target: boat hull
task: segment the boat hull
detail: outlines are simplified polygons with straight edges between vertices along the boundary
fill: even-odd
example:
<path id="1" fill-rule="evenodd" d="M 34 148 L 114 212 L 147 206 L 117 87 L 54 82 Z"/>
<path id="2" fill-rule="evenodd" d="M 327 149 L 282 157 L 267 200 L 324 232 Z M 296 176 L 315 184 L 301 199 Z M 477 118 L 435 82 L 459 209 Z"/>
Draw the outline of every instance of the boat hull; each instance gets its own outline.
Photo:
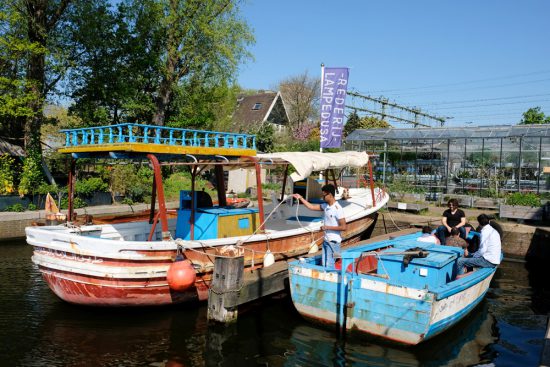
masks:
<path id="1" fill-rule="evenodd" d="M 428 339 L 452 327 L 480 303 L 489 288 L 495 269 L 479 269 L 469 276 L 430 290 L 403 286 L 372 275 L 347 272 L 343 275 L 337 270 L 329 270 L 310 263 L 294 261 L 289 264 L 290 287 L 293 302 L 298 312 L 305 318 L 316 323 L 337 326 L 342 324 L 339 319 L 340 312 L 339 303 L 345 304 L 343 315 L 345 330 L 352 332 L 359 332 L 400 344 L 415 345 Z M 339 296 L 343 291 L 345 295 L 344 301 L 339 301 Z M 341 287 L 342 275 L 345 288 Z"/>
<path id="2" fill-rule="evenodd" d="M 27 233 L 27 241 L 34 246 L 33 261 L 38 267 L 51 290 L 60 298 L 68 302 L 81 305 L 118 307 L 137 306 L 157 306 L 206 300 L 214 266 L 213 261 L 221 246 L 210 246 L 204 240 L 204 248 L 184 249 L 184 255 L 194 264 L 197 274 L 195 285 L 182 292 L 173 291 L 167 283 L 166 274 L 176 255 L 176 248 L 161 241 L 137 243 L 118 241 L 119 247 L 110 251 L 105 249 L 116 242 L 95 239 L 91 237 L 75 235 L 64 236 L 55 233 L 49 238 L 37 228 L 28 228 Z M 318 242 L 322 239 L 322 231 L 312 233 L 308 232 L 264 240 L 247 242 L 241 246 L 245 249 L 245 268 L 256 268 L 262 266 L 264 251 L 269 248 L 276 255 L 276 261 L 285 261 L 308 253 L 311 248 L 312 238 Z M 372 213 L 349 223 L 348 230 L 344 235 L 343 247 L 356 243 L 375 223 L 377 213 Z"/>

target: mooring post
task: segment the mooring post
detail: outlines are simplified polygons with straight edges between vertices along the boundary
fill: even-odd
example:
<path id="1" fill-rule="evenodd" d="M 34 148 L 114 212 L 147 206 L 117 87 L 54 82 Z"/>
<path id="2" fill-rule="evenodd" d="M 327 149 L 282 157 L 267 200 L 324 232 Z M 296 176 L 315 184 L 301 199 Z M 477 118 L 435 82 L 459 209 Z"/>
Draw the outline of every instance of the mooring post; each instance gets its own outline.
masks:
<path id="1" fill-rule="evenodd" d="M 216 257 L 214 264 L 213 279 L 209 290 L 208 305 L 208 320 L 224 323 L 229 323 L 236 322 L 238 313 L 238 301 L 241 288 L 243 284 L 244 256 L 237 256 L 235 257 Z"/>

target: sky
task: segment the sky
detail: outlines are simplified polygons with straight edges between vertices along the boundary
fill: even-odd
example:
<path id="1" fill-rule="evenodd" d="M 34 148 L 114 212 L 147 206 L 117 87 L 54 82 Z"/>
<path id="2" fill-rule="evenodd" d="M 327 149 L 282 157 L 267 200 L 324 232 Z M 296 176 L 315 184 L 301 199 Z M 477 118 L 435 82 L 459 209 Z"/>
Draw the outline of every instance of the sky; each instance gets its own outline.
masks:
<path id="1" fill-rule="evenodd" d="M 384 0 L 380 1 L 364 0 L 245 0 L 242 9 L 242 16 L 252 28 L 257 42 L 249 50 L 255 58 L 241 66 L 238 81 L 241 86 L 248 89 L 276 89 L 281 80 L 307 72 L 311 76 L 320 76 L 322 62 L 328 67 L 350 67 L 349 90 L 376 98 L 382 97 L 401 106 L 419 108 L 427 114 L 446 118 L 445 126 L 473 126 L 517 124 L 525 111 L 531 107 L 540 107 L 545 114 L 550 116 L 550 0 Z M 381 105 L 348 96 L 346 103 L 355 107 L 379 110 Z M 406 118 L 413 117 L 393 109 L 385 111 Z M 435 126 L 436 121 L 423 118 L 420 122 Z M 410 126 L 389 120 L 394 127 Z"/>

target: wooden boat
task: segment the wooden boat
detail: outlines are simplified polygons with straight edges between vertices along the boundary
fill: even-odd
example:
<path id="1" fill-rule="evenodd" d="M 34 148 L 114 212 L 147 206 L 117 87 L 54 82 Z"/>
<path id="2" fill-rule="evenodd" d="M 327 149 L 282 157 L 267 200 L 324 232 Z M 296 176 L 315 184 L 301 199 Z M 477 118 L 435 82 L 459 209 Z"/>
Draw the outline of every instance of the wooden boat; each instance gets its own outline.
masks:
<path id="1" fill-rule="evenodd" d="M 320 266 L 320 256 L 299 259 L 289 263 L 289 271 L 292 300 L 299 313 L 311 321 L 338 326 L 343 331 L 359 332 L 402 344 L 415 345 L 449 329 L 471 311 L 482 300 L 488 289 L 496 268 L 486 268 L 478 269 L 459 279 L 454 274 L 456 261 L 464 252 L 460 248 L 429 244 L 417 241 L 420 232 L 347 249 L 341 252 L 341 261 L 332 269 Z"/>
<path id="2" fill-rule="evenodd" d="M 69 178 L 69 197 L 68 224 L 26 228 L 27 242 L 34 247 L 32 260 L 38 267 L 52 291 L 62 299 L 72 303 L 97 306 L 142 306 L 161 305 L 207 299 L 215 257 L 228 252 L 244 252 L 246 267 L 252 269 L 264 266 L 264 258 L 280 261 L 304 255 L 314 250 L 322 242 L 321 212 L 311 212 L 303 206 L 297 206 L 285 192 L 287 177 L 295 181 L 308 179 L 308 197 L 315 201 L 319 183 L 307 178 L 313 172 L 325 172 L 325 177 L 332 173 L 332 182 L 336 184 L 337 170 L 368 165 L 368 155 L 363 152 L 326 153 L 308 152 L 257 154 L 253 135 L 179 129 L 146 125 L 122 124 L 90 128 L 65 130 L 66 138 L 65 146 L 59 151 L 73 156 Z M 90 224 L 76 225 L 72 208 L 75 176 L 74 158 L 147 159 L 153 168 L 152 203 L 149 217 L 130 217 L 95 220 Z M 350 189 L 348 199 L 341 201 L 349 228 L 343 234 L 343 246 L 355 243 L 368 235 L 376 220 L 377 212 L 388 201 L 388 194 L 371 183 L 371 187 Z M 207 193 L 194 189 L 195 178 L 208 168 L 214 171 L 218 187 L 224 188 L 224 169 L 247 168 L 255 170 L 258 201 L 255 207 L 235 208 L 228 205 L 224 189 L 217 191 L 217 200 L 213 200 Z M 191 190 L 181 191 L 178 209 L 174 212 L 166 211 L 160 163 L 188 166 L 192 177 Z M 264 205 L 261 187 L 261 167 L 283 165 L 282 195 L 274 197 L 269 205 Z M 167 276 L 179 251 L 192 264 L 193 282 L 185 289 L 170 287 Z M 288 174 L 290 165 L 294 167 L 294 173 Z"/>

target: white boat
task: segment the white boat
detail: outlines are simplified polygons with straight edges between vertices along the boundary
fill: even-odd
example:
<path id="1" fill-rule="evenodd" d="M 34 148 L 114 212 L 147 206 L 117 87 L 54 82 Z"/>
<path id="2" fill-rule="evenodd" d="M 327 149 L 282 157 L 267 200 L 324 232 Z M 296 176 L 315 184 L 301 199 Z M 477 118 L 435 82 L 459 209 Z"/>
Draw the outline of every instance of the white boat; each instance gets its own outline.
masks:
<path id="1" fill-rule="evenodd" d="M 230 251 L 244 252 L 246 268 L 264 267 L 264 257 L 273 255 L 275 261 L 288 260 L 314 251 L 322 241 L 322 214 L 293 203 L 289 195 L 284 195 L 287 173 L 283 181 L 283 192 L 268 204 L 264 202 L 261 189 L 261 166 L 273 165 L 293 166 L 295 171 L 291 176 L 294 181 L 303 180 L 316 171 L 329 173 L 345 167 L 361 168 L 368 165 L 368 155 L 363 152 L 324 153 L 304 152 L 256 154 L 254 137 L 240 134 L 194 131 L 145 125 L 124 124 L 91 128 L 66 130 L 66 146 L 59 151 L 75 157 L 148 159 L 154 170 L 152 211 L 148 217 L 112 218 L 79 225 L 74 222 L 70 200 L 67 224 L 26 227 L 27 242 L 34 248 L 32 260 L 38 267 L 51 290 L 62 299 L 71 303 L 98 306 L 141 306 L 162 305 L 207 299 L 214 263 L 214 257 Z M 233 208 L 226 205 L 225 190 L 218 190 L 218 205 L 204 192 L 194 190 L 194 180 L 201 171 L 212 168 L 216 174 L 218 183 L 222 182 L 224 169 L 255 168 L 259 201 L 256 207 Z M 372 186 L 364 188 L 350 188 L 346 199 L 342 198 L 342 187 L 336 195 L 345 212 L 348 229 L 343 234 L 343 247 L 367 237 L 376 220 L 377 212 L 388 200 L 388 195 L 383 189 Z M 159 160 L 188 165 L 192 173 L 192 190 L 181 192 L 179 207 L 176 212 L 166 211 Z M 184 289 L 169 286 L 167 275 L 179 251 L 193 265 L 193 283 Z M 310 199 L 314 200 L 320 183 L 309 178 L 305 188 Z M 70 175 L 69 195 L 71 198 L 75 174 L 73 163 Z M 155 210 L 155 196 L 158 200 L 158 210 Z"/>

